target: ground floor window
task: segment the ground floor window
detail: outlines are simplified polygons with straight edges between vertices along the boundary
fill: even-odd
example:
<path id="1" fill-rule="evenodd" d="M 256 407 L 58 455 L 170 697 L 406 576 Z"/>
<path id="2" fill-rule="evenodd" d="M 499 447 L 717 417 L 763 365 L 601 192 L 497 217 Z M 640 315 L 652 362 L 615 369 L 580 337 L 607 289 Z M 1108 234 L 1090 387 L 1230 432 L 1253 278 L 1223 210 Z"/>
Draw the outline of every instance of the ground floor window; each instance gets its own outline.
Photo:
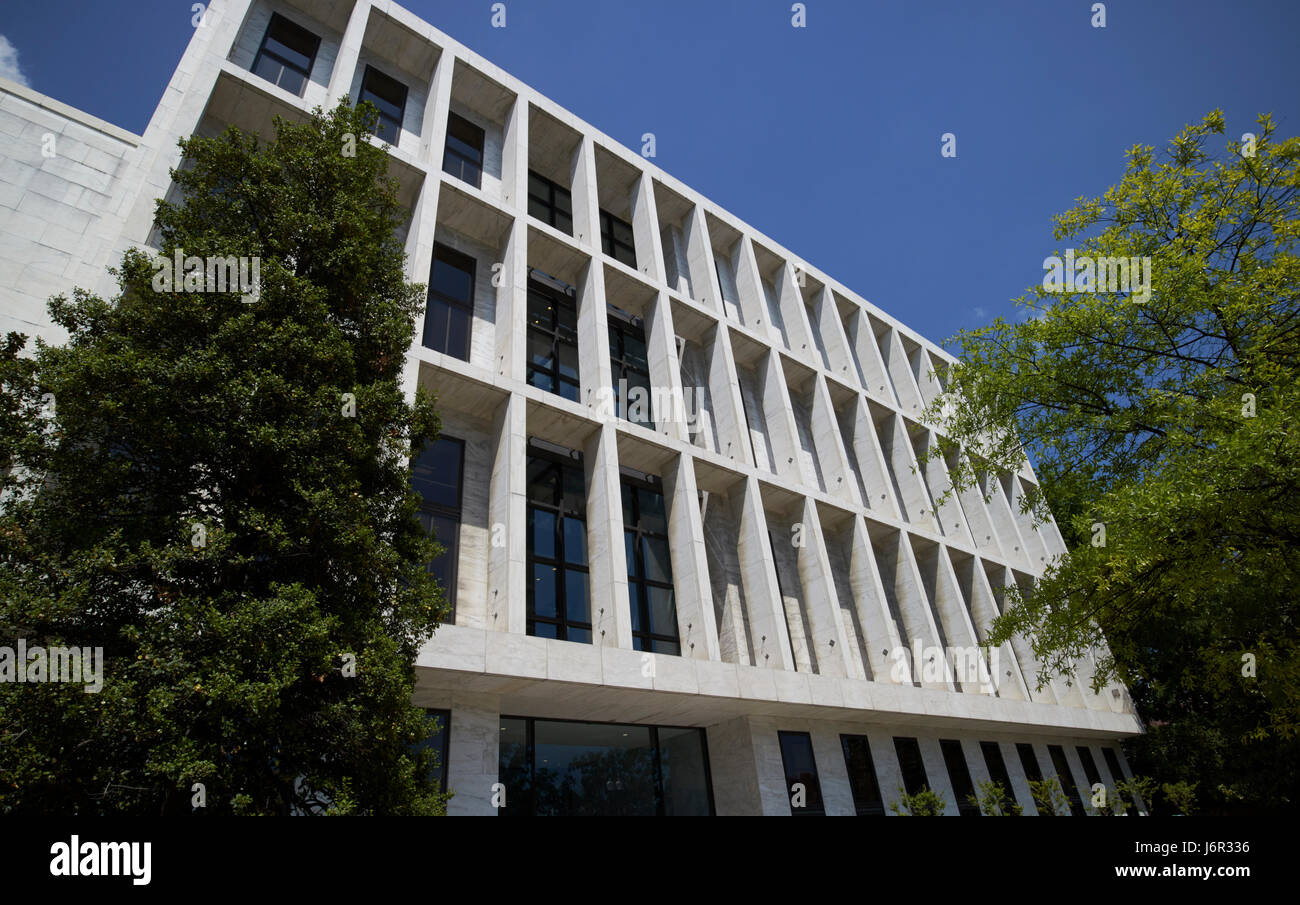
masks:
<path id="1" fill-rule="evenodd" d="M 714 814 L 705 735 L 703 729 L 550 720 L 503 716 L 500 721 L 499 782 L 504 786 L 505 804 L 497 812 L 503 816 L 703 816 Z"/>

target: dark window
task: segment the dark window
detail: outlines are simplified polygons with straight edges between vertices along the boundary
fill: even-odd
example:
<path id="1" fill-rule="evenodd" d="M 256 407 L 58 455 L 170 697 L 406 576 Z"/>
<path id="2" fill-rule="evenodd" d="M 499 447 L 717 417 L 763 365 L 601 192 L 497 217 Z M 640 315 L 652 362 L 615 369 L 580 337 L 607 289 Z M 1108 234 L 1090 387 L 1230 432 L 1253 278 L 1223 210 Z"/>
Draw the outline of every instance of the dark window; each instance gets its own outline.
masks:
<path id="1" fill-rule="evenodd" d="M 999 744 L 995 742 L 980 742 L 981 749 L 991 779 L 1001 785 L 1005 792 L 1002 804 L 1005 811 L 1015 802 L 1015 792 Z"/>
<path id="2" fill-rule="evenodd" d="M 585 479 L 580 461 L 562 459 L 533 446 L 527 460 L 528 494 L 528 558 L 527 631 L 529 635 L 586 643 L 592 642 L 587 548 Z"/>
<path id="3" fill-rule="evenodd" d="M 1103 747 L 1101 750 L 1111 776 L 1114 783 L 1119 783 L 1125 781 L 1125 776 L 1122 770 L 1116 751 L 1108 747 Z M 1127 797 L 1122 795 L 1116 789 L 1115 794 L 1120 796 L 1121 800 L 1128 801 Z"/>
<path id="4" fill-rule="evenodd" d="M 444 548 L 444 552 L 428 564 L 428 570 L 438 581 L 452 610 L 445 621 L 454 623 L 457 584 L 458 543 L 461 520 L 464 446 L 463 440 L 441 435 L 434 444 L 423 451 L 412 466 L 412 485 L 422 498 L 419 515 L 422 524 Z"/>
<path id="5" fill-rule="evenodd" d="M 1087 780 L 1090 786 L 1094 786 L 1102 781 L 1091 751 L 1087 746 L 1076 746 L 1078 755 Z"/>
<path id="6" fill-rule="evenodd" d="M 450 716 L 450 710 L 425 710 L 430 723 L 429 734 L 419 743 L 418 748 L 431 748 L 435 751 L 437 759 L 434 776 L 439 781 L 439 790 L 445 792 L 447 788 L 448 764 L 448 751 Z"/>
<path id="7" fill-rule="evenodd" d="M 958 808 L 960 816 L 981 816 L 980 807 L 970 801 L 975 791 L 967 763 L 959 740 L 940 740 L 940 745 Z"/>
<path id="8" fill-rule="evenodd" d="M 253 63 L 251 71 L 293 94 L 301 96 L 308 80 L 320 42 L 319 37 L 277 13 L 272 15 L 267 31 Z"/>
<path id="9" fill-rule="evenodd" d="M 528 290 L 527 383 L 576 402 L 580 399 L 578 354 L 576 293 L 573 287 L 564 286 L 537 271 L 529 270 Z"/>
<path id="10" fill-rule="evenodd" d="M 600 215 L 602 249 L 605 254 L 633 268 L 636 268 L 636 259 L 633 229 L 631 225 L 602 209 Z"/>
<path id="11" fill-rule="evenodd" d="M 857 816 L 884 816 L 885 812 L 867 736 L 859 735 L 840 735 Z"/>
<path id="12" fill-rule="evenodd" d="M 1022 768 L 1028 780 L 1033 781 L 1040 781 L 1043 779 L 1036 753 L 1030 743 L 1018 743 L 1016 747 L 1021 762 Z"/>
<path id="13" fill-rule="evenodd" d="M 644 328 L 642 320 L 607 303 L 610 356 L 614 398 L 618 417 L 654 429 L 653 405 Z"/>
<path id="14" fill-rule="evenodd" d="M 1067 799 L 1073 816 L 1084 816 L 1086 812 L 1073 778 L 1064 750 L 1060 745 L 1049 745 L 1048 750 L 1059 781 Z"/>
<path id="15" fill-rule="evenodd" d="M 540 220 L 567 234 L 572 235 L 572 204 L 569 190 L 530 170 L 529 173 L 528 204 L 530 216 Z"/>
<path id="16" fill-rule="evenodd" d="M 624 475 L 622 479 L 622 503 L 634 649 L 669 654 L 680 654 L 680 648 L 667 529 L 667 515 L 661 483 L 655 478 L 644 481 Z"/>
<path id="17" fill-rule="evenodd" d="M 408 86 L 367 65 L 360 90 L 359 102 L 370 102 L 378 109 L 379 115 L 374 132 L 379 138 L 395 145 L 402 126 Z"/>
<path id="18" fill-rule="evenodd" d="M 498 779 L 505 787 L 505 805 L 497 812 L 503 816 L 705 816 L 714 814 L 705 735 L 702 729 L 501 717 Z"/>
<path id="19" fill-rule="evenodd" d="M 917 795 L 921 789 L 928 786 L 928 781 L 918 741 L 915 737 L 895 737 L 893 741 L 899 763 L 905 789 L 908 795 Z"/>
<path id="20" fill-rule="evenodd" d="M 809 732 L 778 732 L 786 781 L 786 791 L 791 803 L 791 813 L 796 816 L 824 816 L 825 812 L 820 789 L 818 774 Z M 802 806 L 796 806 L 796 784 L 803 784 Z"/>
<path id="21" fill-rule="evenodd" d="M 428 307 L 424 327 L 423 346 L 468 361 L 473 310 L 473 298 L 475 282 L 475 262 L 473 258 L 441 244 L 435 244 L 430 281 Z"/>
<path id="22" fill-rule="evenodd" d="M 443 165 L 444 171 L 476 187 L 480 187 L 483 162 L 484 130 L 466 119 L 454 113 L 449 113 Z"/>

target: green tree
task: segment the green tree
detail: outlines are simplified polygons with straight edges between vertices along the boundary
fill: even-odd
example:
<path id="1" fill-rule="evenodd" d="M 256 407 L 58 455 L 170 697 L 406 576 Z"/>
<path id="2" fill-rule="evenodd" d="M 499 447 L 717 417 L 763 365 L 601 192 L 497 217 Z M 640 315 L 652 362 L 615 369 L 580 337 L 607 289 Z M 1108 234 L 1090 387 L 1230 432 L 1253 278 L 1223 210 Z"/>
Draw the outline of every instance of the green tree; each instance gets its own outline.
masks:
<path id="1" fill-rule="evenodd" d="M 1300 799 L 1300 658 L 1297 647 L 1300 516 L 1300 369 L 1299 138 L 1277 140 L 1271 118 L 1260 116 L 1252 145 L 1231 142 L 1217 155 L 1206 144 L 1226 128 L 1217 110 L 1178 135 L 1160 157 L 1151 146 L 1134 147 L 1121 183 L 1055 218 L 1055 236 L 1080 259 L 1151 259 L 1149 291 L 1088 283 L 1084 268 L 1074 291 L 1056 292 L 1041 284 L 1017 300 L 1024 317 L 960 334 L 961 359 L 928 414 L 947 423 L 948 438 L 933 453 L 951 458 L 955 485 L 966 488 L 1032 460 L 1042 485 L 1024 503 L 1040 519 L 1050 503 L 1070 550 L 1028 595 L 1013 588 L 988 640 L 995 645 L 1019 633 L 1030 639 L 1046 673 L 1066 673 L 1089 649 L 1099 651 L 1094 688 L 1116 677 L 1128 684 L 1149 731 L 1132 746 L 1136 760 L 1162 782 L 1197 782 L 1249 807 L 1285 806 Z"/>
<path id="2" fill-rule="evenodd" d="M 917 791 L 914 795 L 907 793 L 904 788 L 899 787 L 900 801 L 890 803 L 890 811 L 899 816 L 945 816 L 946 804 L 942 794 L 930 789 L 927 784 Z"/>
<path id="3" fill-rule="evenodd" d="M 993 780 L 982 780 L 977 785 L 977 793 L 968 796 L 968 801 L 973 805 L 979 808 L 981 814 L 985 816 L 1023 816 L 1023 807 L 1017 803 L 1009 792 L 1000 782 Z"/>
<path id="4" fill-rule="evenodd" d="M 1070 806 L 1059 781 L 1056 777 L 1048 777 L 1038 780 L 1028 779 L 1030 791 L 1038 810 L 1038 816 L 1059 816 L 1071 814 Z"/>
<path id="5" fill-rule="evenodd" d="M 445 803 L 433 780 L 432 753 L 418 749 L 429 726 L 412 701 L 415 656 L 447 608 L 425 565 L 439 549 L 419 524 L 408 459 L 438 434 L 432 399 L 422 393 L 409 405 L 399 384 L 423 290 L 405 282 L 403 246 L 394 232 L 404 219 L 383 151 L 363 140 L 375 113 L 344 105 L 296 124 L 278 120 L 273 142 L 237 132 L 182 141 L 185 164 L 171 174 L 183 201 L 156 207 L 163 255 L 246 257 L 260 261 L 260 291 L 167 291 L 156 259 L 131 250 L 116 271 L 121 295 L 107 302 L 82 290 L 50 301 L 51 316 L 71 337 L 62 348 L 38 342 L 30 358 L 18 357 L 23 338 L 10 336 L 0 356 L 0 465 L 6 466 L 0 502 L 0 639 L 26 638 L 27 645 L 103 647 L 102 691 L 65 684 L 0 684 L 0 811 L 12 813 L 189 813 L 200 782 L 209 813 L 278 814 L 297 812 L 438 813 Z"/>

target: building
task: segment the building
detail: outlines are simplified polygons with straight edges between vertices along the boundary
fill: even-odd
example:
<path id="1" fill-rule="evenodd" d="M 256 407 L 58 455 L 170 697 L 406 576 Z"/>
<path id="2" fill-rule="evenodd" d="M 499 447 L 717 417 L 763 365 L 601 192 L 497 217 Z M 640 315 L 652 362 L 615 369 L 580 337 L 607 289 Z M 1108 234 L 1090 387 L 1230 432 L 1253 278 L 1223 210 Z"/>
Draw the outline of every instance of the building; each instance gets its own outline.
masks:
<path id="1" fill-rule="evenodd" d="M 1054 523 L 1035 530 L 1017 504 L 1035 476 L 1027 468 L 935 505 L 948 481 L 943 461 L 917 466 L 937 430 L 920 417 L 954 359 L 808 262 L 394 3 L 377 0 L 213 0 L 142 137 L 6 81 L 0 86 L 0 328 L 62 338 L 45 317 L 45 297 L 75 285 L 113 292 L 103 268 L 150 238 L 153 202 L 168 193 L 178 137 L 236 126 L 269 134 L 273 115 L 292 117 L 344 95 L 374 102 L 410 219 L 404 234 L 412 280 L 430 284 L 428 309 L 406 363 L 405 384 L 438 392 L 445 436 L 414 467 L 427 521 L 450 551 L 437 562 L 456 610 L 419 656 L 416 702 L 445 717 L 438 736 L 454 813 L 883 814 L 903 789 L 930 785 L 957 815 L 977 782 L 996 778 L 1033 814 L 1027 779 L 1058 774 L 1077 814 L 1098 781 L 1111 788 L 1127 769 L 1117 742 L 1142 730 L 1123 687 L 1090 692 L 1091 663 L 1036 689 L 1037 664 L 1027 642 L 978 648 L 1008 586 L 1028 587 L 1064 546 Z"/>

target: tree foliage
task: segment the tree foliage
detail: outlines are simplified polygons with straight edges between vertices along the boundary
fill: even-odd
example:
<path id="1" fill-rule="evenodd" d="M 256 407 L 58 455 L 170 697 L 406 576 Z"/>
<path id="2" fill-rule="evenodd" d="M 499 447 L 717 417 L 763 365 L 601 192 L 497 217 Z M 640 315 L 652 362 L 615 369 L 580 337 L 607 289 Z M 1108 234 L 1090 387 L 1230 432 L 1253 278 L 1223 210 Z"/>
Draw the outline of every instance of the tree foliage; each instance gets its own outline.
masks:
<path id="1" fill-rule="evenodd" d="M 259 258 L 261 294 L 247 302 L 238 291 L 170 292 L 155 288 L 156 258 L 128 251 L 116 272 L 121 294 L 107 301 L 82 290 L 50 301 L 51 315 L 71 337 L 61 348 L 39 342 L 21 358 L 22 337 L 10 337 L 0 358 L 0 465 L 7 465 L 0 501 L 0 639 L 103 648 L 105 684 L 97 695 L 68 684 L 0 684 L 0 813 L 189 813 L 201 782 L 208 812 L 267 814 L 299 812 L 436 813 L 445 802 L 432 779 L 432 753 L 416 749 L 430 729 L 424 712 L 411 704 L 415 656 L 447 608 L 425 565 L 439 549 L 419 525 L 408 465 L 411 455 L 435 438 L 439 423 L 427 394 L 408 405 L 400 380 L 423 290 L 404 281 L 404 253 L 396 232 L 404 219 L 382 149 L 348 137 L 365 136 L 375 113 L 343 105 L 295 124 L 277 119 L 274 141 L 237 132 L 181 141 L 185 163 L 171 174 L 183 200 L 156 206 L 162 255 Z"/>
<path id="2" fill-rule="evenodd" d="M 1203 781 L 1201 789 L 1224 783 L 1255 804 L 1296 801 L 1300 715 L 1300 657 L 1297 650 L 1300 518 L 1300 306 L 1297 257 L 1300 139 L 1278 140 L 1270 117 L 1260 116 L 1252 147 L 1231 141 L 1220 155 L 1208 146 L 1226 127 L 1217 110 L 1179 134 L 1161 156 L 1150 145 L 1132 148 L 1120 184 L 1055 218 L 1055 236 L 1078 256 L 1151 258 L 1151 295 L 1096 286 L 1058 293 L 1039 285 L 1017 300 L 1024 316 L 960 334 L 961 360 L 929 414 L 946 422 L 948 437 L 936 454 L 965 453 L 952 470 L 959 488 L 1032 460 L 1042 485 L 1024 503 L 1041 519 L 1049 503 L 1070 549 L 1029 595 L 1013 589 L 990 642 L 1021 634 L 1031 639 L 1045 674 L 1063 673 L 1094 648 L 1098 655 L 1094 688 L 1116 677 L 1128 684 L 1151 730 L 1141 744 L 1163 781 Z"/>

